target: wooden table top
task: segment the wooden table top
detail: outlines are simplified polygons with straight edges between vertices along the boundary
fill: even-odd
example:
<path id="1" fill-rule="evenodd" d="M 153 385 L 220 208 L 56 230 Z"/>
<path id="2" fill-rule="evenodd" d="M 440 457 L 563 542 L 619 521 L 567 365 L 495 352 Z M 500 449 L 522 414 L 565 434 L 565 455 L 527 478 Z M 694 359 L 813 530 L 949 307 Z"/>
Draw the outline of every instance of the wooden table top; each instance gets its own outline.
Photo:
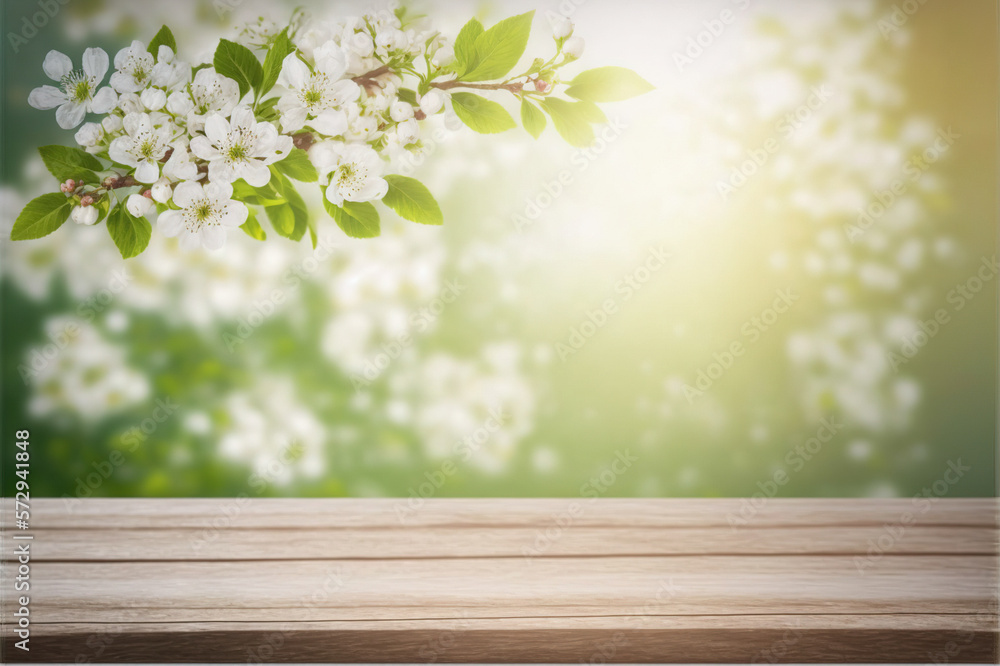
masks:
<path id="1" fill-rule="evenodd" d="M 30 530 L 19 531 L 6 519 L 3 540 L 4 661 L 116 662 L 712 662 L 997 662 L 997 501 L 993 499 L 880 500 L 816 499 L 616 499 L 432 500 L 350 500 L 232 499 L 148 499 L 32 500 Z M 29 596 L 30 651 L 17 650 L 14 619 L 20 595 Z M 14 592 L 19 545 L 29 544 L 30 591 Z M 13 501 L 4 499 L 4 516 L 10 518 Z"/>

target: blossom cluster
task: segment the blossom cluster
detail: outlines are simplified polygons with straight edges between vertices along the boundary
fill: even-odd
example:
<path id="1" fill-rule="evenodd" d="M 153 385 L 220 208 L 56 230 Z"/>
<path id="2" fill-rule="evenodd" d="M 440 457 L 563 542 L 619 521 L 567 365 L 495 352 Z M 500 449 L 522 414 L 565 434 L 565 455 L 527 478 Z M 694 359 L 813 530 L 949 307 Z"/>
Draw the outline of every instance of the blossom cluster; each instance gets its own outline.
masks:
<path id="1" fill-rule="evenodd" d="M 378 11 L 333 22 L 312 21 L 299 11 L 284 28 L 264 19 L 240 29 L 234 41 L 221 39 L 212 62 L 194 65 L 182 59 L 171 31 L 165 25 L 148 44 L 136 39 L 112 59 L 100 48 L 85 49 L 79 70 L 69 56 L 52 50 L 43 61 L 43 72 L 56 83 L 33 89 L 27 102 L 36 109 L 56 109 L 56 121 L 62 129 L 75 129 L 76 148 L 45 146 L 39 150 L 49 169 L 60 180 L 60 191 L 30 201 L 12 229 L 12 240 L 36 239 L 54 231 L 68 219 L 89 226 L 106 219 L 109 233 L 124 258 L 137 255 L 148 245 L 154 218 L 159 231 L 187 249 L 221 249 L 232 226 L 261 241 L 267 236 L 257 217 L 264 214 L 277 234 L 298 241 L 308 232 L 315 246 L 317 225 L 292 180 L 320 185 L 325 210 L 349 237 L 378 236 L 380 214 L 372 204 L 379 201 L 408 221 L 440 225 L 444 217 L 432 194 L 417 179 L 388 173 L 403 155 L 421 149 L 422 120 L 450 111 L 476 132 L 496 133 L 516 126 L 502 105 L 470 90 L 513 94 L 520 102 L 522 123 L 536 139 L 545 127 L 547 113 L 560 135 L 579 146 L 594 140 L 591 124 L 606 120 L 594 102 L 615 101 L 646 92 L 652 87 L 632 71 L 612 66 L 590 70 L 565 83 L 568 100 L 554 96 L 561 67 L 580 58 L 584 45 L 567 19 L 558 16 L 552 29 L 557 53 L 547 61 L 537 57 L 521 75 L 509 76 L 525 51 L 534 12 L 508 18 L 487 30 L 473 18 L 452 42 L 422 18 L 411 20 L 403 9 Z"/>

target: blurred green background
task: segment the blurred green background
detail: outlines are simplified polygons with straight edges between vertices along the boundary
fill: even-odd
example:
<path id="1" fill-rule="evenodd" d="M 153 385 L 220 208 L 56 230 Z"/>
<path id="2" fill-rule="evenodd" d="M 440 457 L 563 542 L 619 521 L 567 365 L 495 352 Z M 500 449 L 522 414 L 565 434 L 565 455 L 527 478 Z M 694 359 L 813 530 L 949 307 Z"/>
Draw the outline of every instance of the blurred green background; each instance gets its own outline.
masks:
<path id="1" fill-rule="evenodd" d="M 41 6 L 36 0 L 3 2 L 2 251 L 3 492 L 13 494 L 13 431 L 31 430 L 31 491 L 38 496 L 578 496 L 744 496 L 773 490 L 784 496 L 911 496 L 931 486 L 957 461 L 967 468 L 949 496 L 995 495 L 997 280 L 992 272 L 972 299 L 952 292 L 997 253 L 997 65 L 996 2 L 929 3 L 893 18 L 894 2 L 626 3 L 497 2 L 416 4 L 452 36 L 474 14 L 489 23 L 535 7 L 538 11 L 526 58 L 552 53 L 546 13 L 568 8 L 588 47 L 577 69 L 610 64 L 633 68 L 658 87 L 643 98 L 608 106 L 609 137 L 586 152 L 564 145 L 550 129 L 537 143 L 520 129 L 484 138 L 464 128 L 429 142 L 414 175 L 430 185 L 446 215 L 443 229 L 412 226 L 385 214 L 382 238 L 358 242 L 342 237 L 331 220 L 322 225 L 335 247 L 327 259 L 275 235 L 263 244 L 237 233 L 220 253 L 184 253 L 156 232 L 147 253 L 123 263 L 104 229 L 67 225 L 47 239 L 14 244 L 6 240 L 15 215 L 31 197 L 58 187 L 37 161 L 37 145 L 74 142 L 49 113 L 27 107 L 29 90 L 46 82 L 40 63 L 50 48 L 77 58 L 86 46 L 100 46 L 113 55 L 133 39 L 148 40 L 165 21 L 177 35 L 182 58 L 207 61 L 217 40 L 260 13 L 285 21 L 295 4 L 245 2 L 225 13 L 210 2 L 71 0 L 23 43 L 14 38 Z M 717 185 L 773 138 L 778 149 L 724 201 Z M 852 242 L 848 227 L 897 179 L 906 192 Z M 889 360 L 941 308 L 950 320 L 896 371 Z M 746 349 L 696 399 L 684 390 L 736 341 Z M 906 169 L 949 127 L 959 138 L 914 177 Z M 563 348 L 609 298 L 616 308 L 577 351 Z M 798 299 L 758 335 L 747 334 L 783 289 Z M 20 371 L 69 329 L 69 344 L 25 379 Z M 797 451 L 830 418 L 842 426 L 807 458 Z M 686 51 L 725 9 L 736 18 L 699 50 Z M 643 272 L 651 247 L 671 254 L 664 267 Z M 284 300 L 255 325 L 275 289 Z M 830 97 L 810 105 L 811 89 L 828 85 Z M 609 474 L 619 455 L 636 462 Z M 495 432 L 486 427 L 498 412 L 504 420 Z M 342 14 L 365 8 L 346 3 L 335 7 Z M 768 486 L 780 469 L 788 483 Z M 318 16 L 328 7 L 304 4 Z"/>

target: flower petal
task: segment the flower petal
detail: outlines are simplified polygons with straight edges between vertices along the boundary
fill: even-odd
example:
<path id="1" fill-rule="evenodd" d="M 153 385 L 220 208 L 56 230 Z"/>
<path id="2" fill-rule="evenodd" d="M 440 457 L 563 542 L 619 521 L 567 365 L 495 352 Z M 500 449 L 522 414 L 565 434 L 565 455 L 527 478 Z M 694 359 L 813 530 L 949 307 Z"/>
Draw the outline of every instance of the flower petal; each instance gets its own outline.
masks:
<path id="1" fill-rule="evenodd" d="M 217 113 L 210 114 L 205 122 L 205 134 L 216 146 L 221 145 L 226 139 L 230 132 L 230 123 L 226 121 L 224 117 Z M 234 111 L 233 118 L 235 124 L 236 113 Z"/>
<path id="2" fill-rule="evenodd" d="M 117 163 L 129 166 L 137 166 L 137 161 L 134 155 L 130 152 L 133 142 L 128 136 L 121 136 L 114 139 L 109 146 L 109 155 L 110 159 Z"/>
<path id="3" fill-rule="evenodd" d="M 217 160 L 220 156 L 219 151 L 213 147 L 208 137 L 204 136 L 198 136 L 191 139 L 190 147 L 191 152 L 198 158 L 209 161 Z"/>
<path id="4" fill-rule="evenodd" d="M 235 130 L 239 128 L 246 130 L 251 130 L 256 126 L 256 121 L 253 113 L 249 107 L 241 106 L 234 109 L 231 114 L 231 127 Z"/>
<path id="5" fill-rule="evenodd" d="M 82 123 L 86 112 L 85 105 L 67 102 L 60 106 L 56 111 L 56 120 L 60 128 L 65 129 L 73 129 Z"/>
<path id="6" fill-rule="evenodd" d="M 293 53 L 284 58 L 280 75 L 283 85 L 295 89 L 302 88 L 305 84 L 310 75 L 308 67 L 299 58 L 297 54 Z"/>
<path id="7" fill-rule="evenodd" d="M 198 249 L 201 244 L 201 238 L 202 232 L 194 232 L 186 229 L 180 234 L 179 244 L 181 248 L 186 251 L 192 251 Z"/>
<path id="8" fill-rule="evenodd" d="M 226 239 L 226 229 L 218 225 L 204 227 L 201 232 L 201 240 L 204 247 L 210 250 L 219 250 L 224 246 Z"/>
<path id="9" fill-rule="evenodd" d="M 374 177 L 370 177 L 351 200 L 356 201 L 369 201 L 382 199 L 387 192 L 388 186 L 387 181 L 382 178 Z"/>
<path id="10" fill-rule="evenodd" d="M 236 201 L 229 201 L 225 204 L 219 220 L 220 225 L 237 227 L 242 225 L 248 219 L 249 211 L 244 203 Z"/>
<path id="11" fill-rule="evenodd" d="M 167 237 L 173 237 L 178 235 L 183 227 L 183 216 L 180 210 L 167 210 L 159 215 L 157 221 L 157 229 Z"/>
<path id="12" fill-rule="evenodd" d="M 105 114 L 113 110 L 117 104 L 118 99 L 116 94 L 112 88 L 108 87 L 104 87 L 98 90 L 91 101 L 91 109 L 94 113 Z"/>
<path id="13" fill-rule="evenodd" d="M 138 163 L 134 178 L 143 183 L 154 183 L 159 177 L 159 165 L 151 160 L 146 159 Z"/>
<path id="14" fill-rule="evenodd" d="M 84 72 L 87 76 L 95 79 L 95 83 L 103 80 L 109 66 L 109 58 L 107 53 L 101 48 L 89 48 L 84 51 L 82 60 L 82 64 Z"/>
<path id="15" fill-rule="evenodd" d="M 184 181 L 176 186 L 173 195 L 173 200 L 175 204 L 182 208 L 187 208 L 192 206 L 196 201 L 201 199 L 204 195 L 203 187 L 200 183 L 193 181 Z"/>
<path id="16" fill-rule="evenodd" d="M 46 110 L 54 108 L 66 102 L 66 96 L 61 90 L 52 86 L 46 85 L 34 89 L 29 95 L 28 100 L 29 105 L 37 109 Z"/>
<path id="17" fill-rule="evenodd" d="M 314 119 L 309 124 L 316 130 L 322 134 L 329 136 L 336 136 L 344 133 L 348 128 L 348 122 L 346 114 L 341 111 L 329 109 L 322 112 Z"/>
<path id="18" fill-rule="evenodd" d="M 248 184 L 254 187 L 261 187 L 265 185 L 270 181 L 271 173 L 268 167 L 263 163 L 256 160 L 252 160 L 245 163 L 238 168 L 241 177 L 245 179 Z"/>
<path id="19" fill-rule="evenodd" d="M 337 206 L 341 206 L 344 200 L 335 183 L 332 183 L 327 187 L 325 195 L 327 200 L 331 203 Z"/>
<path id="20" fill-rule="evenodd" d="M 219 201 L 227 201 L 231 199 L 233 192 L 233 188 L 230 183 L 222 182 L 211 182 L 204 185 L 204 190 L 205 196 L 212 200 Z"/>
<path id="21" fill-rule="evenodd" d="M 42 65 L 44 73 L 52 80 L 59 81 L 73 70 L 72 60 L 66 55 L 60 52 L 54 50 L 50 50 L 45 57 Z"/>

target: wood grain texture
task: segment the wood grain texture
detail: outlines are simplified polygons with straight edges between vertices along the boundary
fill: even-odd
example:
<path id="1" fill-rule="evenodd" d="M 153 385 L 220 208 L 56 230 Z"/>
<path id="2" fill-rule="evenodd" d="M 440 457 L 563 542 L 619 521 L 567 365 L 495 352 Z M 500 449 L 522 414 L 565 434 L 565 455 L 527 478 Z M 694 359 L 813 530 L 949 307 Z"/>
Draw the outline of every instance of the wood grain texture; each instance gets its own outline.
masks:
<path id="1" fill-rule="evenodd" d="M 997 662 L 997 500 L 770 500 L 750 511 L 744 500 L 428 500 L 416 508 L 403 500 L 233 500 L 35 500 L 32 505 L 31 652 L 14 651 L 11 628 L 4 624 L 4 660 L 77 662 L 508 662 Z M 3 540 L 3 579 L 10 582 L 18 565 L 9 534 Z M 17 600 L 7 591 L 2 610 L 5 621 Z M 10 501 L 2 506 L 9 525 Z"/>

